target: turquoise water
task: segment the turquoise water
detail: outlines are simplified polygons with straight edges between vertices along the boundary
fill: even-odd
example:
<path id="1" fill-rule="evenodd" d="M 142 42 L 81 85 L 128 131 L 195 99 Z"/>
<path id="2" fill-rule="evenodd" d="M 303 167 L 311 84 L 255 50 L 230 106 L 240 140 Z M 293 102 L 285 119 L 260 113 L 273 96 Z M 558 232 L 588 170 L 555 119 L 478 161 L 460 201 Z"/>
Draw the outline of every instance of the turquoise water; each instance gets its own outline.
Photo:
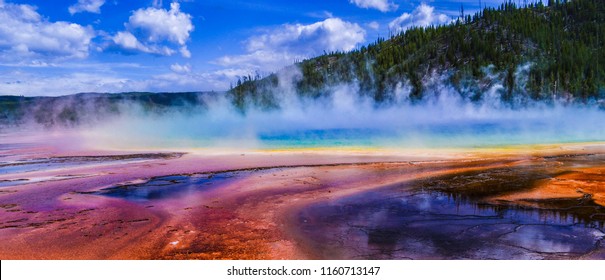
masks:
<path id="1" fill-rule="evenodd" d="M 521 110 L 467 107 L 455 104 L 444 104 L 439 106 L 411 106 L 383 108 L 366 107 L 359 105 L 344 109 L 332 108 L 285 108 L 281 110 L 268 112 L 248 112 L 244 115 L 217 109 L 193 115 L 177 114 L 156 118 L 137 116 L 121 119 L 93 129 L 89 142 L 139 148 L 152 147 L 177 148 L 285 149 L 334 147 L 339 148 L 357 147 L 380 148 L 464 148 L 515 145 L 605 141 L 605 111 L 592 108 L 576 107 L 561 107 L 525 109 Z"/>
<path id="2" fill-rule="evenodd" d="M 543 130 L 537 129 L 541 126 L 537 124 L 532 125 L 535 129 L 528 128 L 526 124 L 478 123 L 457 125 L 447 124 L 402 128 L 396 130 L 374 129 L 323 129 L 279 131 L 262 133 L 258 136 L 261 148 L 307 148 L 330 147 L 374 147 L 397 148 L 458 148 L 489 147 L 509 145 L 538 144 L 549 144 L 579 142 L 590 142 L 605 141 L 605 131 L 601 128 L 596 128 L 590 133 L 581 133 L 565 127 Z"/>

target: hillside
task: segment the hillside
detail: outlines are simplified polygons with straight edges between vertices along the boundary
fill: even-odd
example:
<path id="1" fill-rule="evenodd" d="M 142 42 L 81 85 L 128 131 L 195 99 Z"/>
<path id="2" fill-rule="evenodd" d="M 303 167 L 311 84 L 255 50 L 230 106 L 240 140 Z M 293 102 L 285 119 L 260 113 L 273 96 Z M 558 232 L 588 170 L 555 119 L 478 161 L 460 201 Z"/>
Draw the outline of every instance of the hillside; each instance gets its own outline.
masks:
<path id="1" fill-rule="evenodd" d="M 467 15 L 448 25 L 409 29 L 386 40 L 380 39 L 369 45 L 347 53 L 338 52 L 326 54 L 293 65 L 300 73 L 292 83 L 296 93 L 300 97 L 318 98 L 330 94 L 330 87 L 345 84 L 353 85 L 359 94 L 370 97 L 378 104 L 387 104 L 395 101 L 402 90 L 407 90 L 407 101 L 411 103 L 419 102 L 435 94 L 436 83 L 442 83 L 470 102 L 481 102 L 488 93 L 495 93 L 501 101 L 512 106 L 523 106 L 534 101 L 549 102 L 560 100 L 567 102 L 593 103 L 601 102 L 605 96 L 605 50 L 602 46 L 605 41 L 605 7 L 601 0 L 580 0 L 568 1 L 550 0 L 547 6 L 541 3 L 518 7 L 513 3 L 502 4 L 499 8 L 487 8 L 474 15 Z M 237 82 L 237 86 L 228 92 L 233 104 L 242 111 L 251 106 L 263 108 L 276 108 L 280 106 L 279 72 L 260 79 L 245 78 Z M 293 70 L 288 67 L 280 72 Z"/>
<path id="2" fill-rule="evenodd" d="M 82 93 L 73 95 L 54 97 L 33 97 L 11 96 L 0 96 L 0 127 L 15 126 L 28 123 L 46 126 L 73 126 L 85 122 L 92 122 L 120 115 L 125 112 L 137 111 L 138 113 L 159 115 L 174 110 L 182 111 L 203 109 L 207 107 L 206 99 L 216 97 L 216 93 L 208 92 L 188 92 L 166 93 L 134 92 L 113 94 L 105 93 Z"/>

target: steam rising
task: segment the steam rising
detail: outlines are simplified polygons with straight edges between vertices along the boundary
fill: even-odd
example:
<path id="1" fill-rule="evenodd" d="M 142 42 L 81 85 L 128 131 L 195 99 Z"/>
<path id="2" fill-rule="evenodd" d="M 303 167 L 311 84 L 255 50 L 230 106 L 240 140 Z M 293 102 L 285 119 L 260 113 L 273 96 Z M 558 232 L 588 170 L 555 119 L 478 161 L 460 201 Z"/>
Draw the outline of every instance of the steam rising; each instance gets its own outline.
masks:
<path id="1" fill-rule="evenodd" d="M 159 114 L 147 114 L 137 104 L 122 104 L 122 114 L 101 121 L 79 126 L 70 131 L 79 135 L 77 140 L 90 146 L 106 148 L 181 148 L 268 149 L 318 147 L 352 147 L 421 148 L 482 147 L 523 144 L 542 144 L 570 142 L 605 141 L 605 129 L 601 124 L 605 117 L 605 111 L 589 105 L 572 105 L 556 102 L 552 104 L 536 103 L 519 108 L 512 108 L 501 103 L 499 93 L 502 88 L 501 83 L 495 83 L 488 89 L 481 102 L 471 102 L 458 91 L 445 83 L 443 76 L 434 74 L 425 81 L 428 97 L 419 104 L 411 104 L 408 98 L 411 88 L 404 80 L 395 91 L 396 100 L 391 104 L 380 105 L 359 92 L 357 84 L 347 84 L 325 89 L 327 94 L 317 99 L 302 98 L 295 93 L 292 85 L 299 73 L 282 73 L 279 78 L 278 96 L 281 109 L 263 110 L 251 107 L 243 114 L 235 109 L 225 94 L 217 94 L 204 101 L 206 105 L 187 110 L 176 110 Z"/>
<path id="2" fill-rule="evenodd" d="M 226 99 L 219 97 L 210 104 L 208 110 L 188 114 L 174 113 L 158 118 L 129 115 L 93 129 L 94 138 L 113 145 L 135 147 L 140 146 L 183 147 L 267 148 L 326 147 L 358 146 L 395 148 L 436 147 L 473 147 L 505 145 L 572 142 L 605 140 L 605 127 L 598 125 L 605 117 L 605 112 L 594 107 L 556 104 L 552 105 L 539 104 L 518 109 L 503 106 L 496 97 L 486 98 L 484 102 L 476 104 L 464 99 L 452 89 L 444 86 L 437 88 L 433 97 L 422 104 L 412 105 L 406 100 L 405 92 L 410 90 L 402 87 L 398 102 L 387 106 L 378 106 L 371 100 L 358 93 L 356 85 L 343 85 L 329 89 L 329 97 L 313 100 L 299 98 L 283 86 L 282 109 L 267 111 L 251 108 L 244 115 L 236 112 Z"/>

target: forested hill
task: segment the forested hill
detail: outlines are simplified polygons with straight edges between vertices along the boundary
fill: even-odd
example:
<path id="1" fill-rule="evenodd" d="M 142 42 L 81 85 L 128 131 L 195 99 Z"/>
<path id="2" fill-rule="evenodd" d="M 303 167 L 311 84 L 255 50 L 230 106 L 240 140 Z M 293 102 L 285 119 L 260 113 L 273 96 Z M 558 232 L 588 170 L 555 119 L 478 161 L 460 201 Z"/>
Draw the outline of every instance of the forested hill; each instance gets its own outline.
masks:
<path id="1" fill-rule="evenodd" d="M 421 101 L 434 90 L 430 84 L 436 75 L 453 90 L 471 102 L 480 102 L 488 92 L 494 93 L 494 84 L 503 85 L 496 88 L 496 94 L 504 102 L 513 105 L 521 105 L 537 101 L 563 100 L 567 102 L 602 102 L 605 96 L 605 3 L 601 0 L 573 0 L 567 1 L 551 0 L 546 3 L 530 4 L 521 8 L 511 2 L 504 4 L 497 8 L 487 8 L 473 15 L 465 15 L 449 25 L 413 28 L 386 40 L 382 39 L 354 51 L 331 53 L 303 61 L 294 65 L 302 73 L 292 82 L 297 95 L 316 98 L 329 94 L 329 88 L 342 83 L 356 85 L 359 94 L 371 97 L 378 103 L 390 103 L 395 99 L 398 88 L 407 87 L 409 103 Z M 242 110 L 249 106 L 268 108 L 279 107 L 278 72 L 261 79 L 245 78 L 228 92 L 235 106 Z"/>

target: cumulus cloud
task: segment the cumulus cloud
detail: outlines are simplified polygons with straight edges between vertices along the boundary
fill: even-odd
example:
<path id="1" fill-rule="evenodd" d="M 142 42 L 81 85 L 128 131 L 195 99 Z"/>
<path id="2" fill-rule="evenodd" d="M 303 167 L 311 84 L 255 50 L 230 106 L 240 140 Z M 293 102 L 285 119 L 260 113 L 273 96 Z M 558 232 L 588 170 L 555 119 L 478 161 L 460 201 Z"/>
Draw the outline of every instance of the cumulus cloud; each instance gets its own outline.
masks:
<path id="1" fill-rule="evenodd" d="M 303 25 L 299 24 L 293 25 L 284 25 L 280 28 L 269 33 L 251 37 L 248 41 L 247 49 L 251 51 L 271 49 L 273 50 L 277 49 L 289 51 L 299 51 L 303 49 L 309 50 L 310 52 L 317 53 L 324 51 L 330 51 L 343 50 L 348 51 L 353 49 L 361 42 L 365 39 L 365 31 L 357 24 L 344 21 L 338 18 L 328 18 L 328 19 L 308 25 Z"/>
<path id="2" fill-rule="evenodd" d="M 90 27 L 86 27 L 73 23 L 60 21 L 56 22 L 51 22 L 45 19 L 37 12 L 35 7 L 29 5 L 5 3 L 0 1 L 0 45 L 0 61 L 5 62 L 13 62 L 66 59 L 67 58 L 84 58 L 88 56 L 91 40 L 95 35 L 94 30 Z"/>
<path id="3" fill-rule="evenodd" d="M 191 54 L 186 45 L 194 28 L 189 14 L 181 12 L 179 3 L 173 2 L 170 6 L 170 10 L 152 7 L 144 9 L 140 9 L 133 12 L 125 26 L 127 30 L 119 32 L 111 38 L 117 46 L 129 51 L 137 51 L 162 55 L 172 55 L 178 51 L 184 57 L 190 57 Z"/>
<path id="4" fill-rule="evenodd" d="M 81 12 L 100 13 L 100 8 L 105 2 L 105 0 L 78 0 L 78 2 L 68 8 L 69 13 L 73 15 L 74 14 Z"/>
<path id="5" fill-rule="evenodd" d="M 376 9 L 382 12 L 385 12 L 397 10 L 398 7 L 399 6 L 388 0 L 349 0 L 350 3 L 354 4 L 359 7 L 369 9 L 369 8 Z"/>
<path id="6" fill-rule="evenodd" d="M 173 72 L 178 73 L 190 73 L 191 71 L 191 66 L 188 64 L 182 65 L 177 63 L 170 65 L 170 68 Z"/>
<path id="7" fill-rule="evenodd" d="M 154 44 L 148 45 L 144 44 L 137 39 L 133 34 L 127 31 L 121 31 L 116 34 L 112 39 L 115 44 L 121 47 L 125 50 L 130 51 L 139 51 L 143 52 L 156 54 L 169 56 L 175 53 L 174 50 L 166 46 L 162 46 Z"/>
<path id="8" fill-rule="evenodd" d="M 276 29 L 266 30 L 261 34 L 246 39 L 246 54 L 234 56 L 224 56 L 216 61 L 219 65 L 228 66 L 238 65 L 268 71 L 273 71 L 295 61 L 315 56 L 324 52 L 339 51 L 350 51 L 365 41 L 365 30 L 356 23 L 346 22 L 339 18 L 329 18 L 325 20 L 308 25 L 296 24 L 285 24 Z"/>
<path id="9" fill-rule="evenodd" d="M 404 13 L 399 17 L 395 19 L 389 23 L 389 28 L 393 31 L 397 32 L 404 31 L 412 27 L 423 27 L 448 23 L 451 19 L 447 15 L 443 14 L 435 13 L 434 7 L 428 5 L 423 3 L 415 9 L 412 13 Z"/>

